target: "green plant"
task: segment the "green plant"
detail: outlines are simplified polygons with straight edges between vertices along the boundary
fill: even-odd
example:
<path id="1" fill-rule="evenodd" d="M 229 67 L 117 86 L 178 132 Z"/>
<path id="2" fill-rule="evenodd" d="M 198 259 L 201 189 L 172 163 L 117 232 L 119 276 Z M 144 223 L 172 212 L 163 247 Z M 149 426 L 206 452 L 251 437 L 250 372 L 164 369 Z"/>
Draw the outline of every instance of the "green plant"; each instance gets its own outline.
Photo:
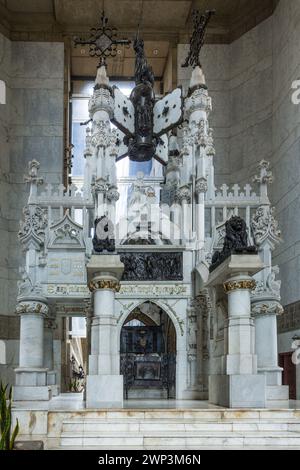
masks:
<path id="1" fill-rule="evenodd" d="M 79 393 L 83 391 L 84 387 L 84 381 L 75 377 L 76 378 L 71 379 L 69 383 L 69 388 L 70 392 L 72 392 Z"/>
<path id="2" fill-rule="evenodd" d="M 12 450 L 14 447 L 15 440 L 19 431 L 19 424 L 17 419 L 17 421 L 12 433 L 11 434 L 12 422 L 12 414 L 11 410 L 12 406 L 12 387 L 10 387 L 9 391 L 7 396 L 8 385 L 4 386 L 1 381 L 0 386 L 0 430 L 1 434 L 0 439 L 0 450 Z"/>

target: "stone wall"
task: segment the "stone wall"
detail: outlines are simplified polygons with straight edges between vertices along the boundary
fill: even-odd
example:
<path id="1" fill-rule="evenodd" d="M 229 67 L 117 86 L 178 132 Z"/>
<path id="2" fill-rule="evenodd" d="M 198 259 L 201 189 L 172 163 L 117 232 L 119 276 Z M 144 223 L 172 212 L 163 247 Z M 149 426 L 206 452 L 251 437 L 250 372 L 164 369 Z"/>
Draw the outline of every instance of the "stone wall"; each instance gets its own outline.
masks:
<path id="1" fill-rule="evenodd" d="M 201 59 L 210 94 L 213 100 L 213 110 L 210 121 L 214 131 L 216 143 L 216 153 L 215 164 L 216 184 L 224 183 L 242 183 L 251 182 L 251 178 L 256 172 L 256 165 L 263 159 L 270 160 L 275 182 L 270 188 L 270 197 L 277 210 L 277 215 L 282 231 L 283 241 L 275 252 L 274 262 L 280 266 L 282 283 L 282 301 L 285 306 L 300 299 L 300 123 L 300 105 L 291 104 L 292 82 L 300 78 L 300 50 L 299 46 L 300 24 L 300 0 L 281 0 L 273 15 L 230 45 L 207 45 L 203 48 Z M 186 54 L 187 46 L 180 45 L 178 49 L 178 80 L 186 89 L 191 71 L 180 67 Z"/>
<path id="2" fill-rule="evenodd" d="M 61 182 L 63 163 L 63 107 L 64 67 L 64 43 L 11 42 L 0 34 L 0 79 L 5 81 L 7 93 L 6 105 L 0 105 L 0 317 L 0 371 L 1 379 L 8 382 L 13 381 L 13 369 L 18 363 L 19 320 L 14 314 L 17 292 L 17 281 L 20 277 L 19 268 L 24 265 L 24 256 L 21 252 L 17 237 L 23 207 L 27 202 L 28 190 L 23 178 L 30 160 L 35 159 L 41 163 L 41 175 L 47 176 L 48 182 Z"/>
<path id="3" fill-rule="evenodd" d="M 300 24 L 300 1 L 281 0 L 273 16 L 273 147 L 272 166 L 275 179 L 275 183 L 272 188 L 271 194 L 277 210 L 277 215 L 282 231 L 283 242 L 276 251 L 275 262 L 280 265 L 282 282 L 282 299 L 284 305 L 296 302 L 300 299 L 300 165 L 300 106 L 292 103 L 292 82 L 300 78 L 300 50 L 299 46 Z"/>
<path id="4" fill-rule="evenodd" d="M 0 79 L 4 81 L 6 89 L 6 104 L 0 104 L 0 241 L 0 295 L 1 309 L 0 314 L 4 314 L 8 312 L 9 270 L 9 260 L 8 256 L 9 240 L 9 164 L 9 135 L 10 119 L 9 112 L 11 100 L 10 79 L 11 42 L 0 34 Z"/>
<path id="5" fill-rule="evenodd" d="M 10 199 L 11 203 L 10 220 L 10 232 L 9 269 L 11 282 L 9 312 L 13 312 L 16 296 L 16 281 L 19 277 L 18 267 L 25 262 L 17 238 L 17 233 L 22 210 L 28 196 L 28 187 L 24 184 L 23 175 L 27 173 L 28 162 L 34 158 L 41 163 L 40 174 L 46 176 L 48 182 L 61 182 L 63 169 L 63 98 L 64 76 L 64 45 L 60 43 L 48 43 L 12 42 L 11 81 L 12 94 L 10 120 L 11 124 L 10 133 Z"/>
<path id="6" fill-rule="evenodd" d="M 236 41 L 229 45 L 204 45 L 201 54 L 201 62 L 209 91 L 213 104 L 213 110 L 210 117 L 210 124 L 214 131 L 216 151 L 215 166 L 216 184 L 224 183 L 249 182 L 249 176 L 256 171 L 255 165 L 264 158 L 269 160 L 272 155 L 272 18 L 269 18 Z M 179 45 L 178 52 L 178 81 L 187 90 L 191 70 L 180 68 L 189 48 L 185 45 Z"/>

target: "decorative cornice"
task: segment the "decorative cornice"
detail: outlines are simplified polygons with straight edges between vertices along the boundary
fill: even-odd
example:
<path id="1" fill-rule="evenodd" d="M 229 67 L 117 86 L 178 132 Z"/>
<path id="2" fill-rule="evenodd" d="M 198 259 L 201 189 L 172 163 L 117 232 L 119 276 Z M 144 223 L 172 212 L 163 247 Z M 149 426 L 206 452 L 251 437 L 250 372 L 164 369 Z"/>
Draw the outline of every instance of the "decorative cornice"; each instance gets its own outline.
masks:
<path id="1" fill-rule="evenodd" d="M 251 290 L 255 289 L 256 284 L 255 280 L 251 279 L 245 279 L 247 280 L 229 281 L 225 282 L 223 285 L 225 293 L 227 293 L 231 292 L 235 290 Z"/>
<path id="2" fill-rule="evenodd" d="M 109 280 L 104 280 L 100 279 L 102 280 L 93 280 L 89 282 L 88 286 L 90 291 L 93 292 L 97 290 L 104 289 L 109 289 L 119 293 L 120 289 L 120 285 L 119 281 Z"/>

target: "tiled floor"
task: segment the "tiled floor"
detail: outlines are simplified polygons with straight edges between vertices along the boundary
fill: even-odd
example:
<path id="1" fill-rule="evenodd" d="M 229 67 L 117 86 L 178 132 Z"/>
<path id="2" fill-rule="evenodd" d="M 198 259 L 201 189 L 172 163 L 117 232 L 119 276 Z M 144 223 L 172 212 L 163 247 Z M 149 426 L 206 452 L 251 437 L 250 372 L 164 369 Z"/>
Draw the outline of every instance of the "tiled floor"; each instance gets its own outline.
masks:
<path id="1" fill-rule="evenodd" d="M 48 402 L 47 401 L 33 402 L 15 402 L 13 406 L 15 408 L 23 409 L 42 410 L 78 410 L 85 409 L 85 404 L 83 400 L 83 393 L 65 393 L 53 398 L 53 399 Z M 181 400 L 132 400 L 134 399 L 124 401 L 124 408 L 127 409 L 215 409 L 221 408 L 208 402 L 209 401 Z M 300 409 L 300 401 L 290 401 L 289 406 L 290 409 Z"/>

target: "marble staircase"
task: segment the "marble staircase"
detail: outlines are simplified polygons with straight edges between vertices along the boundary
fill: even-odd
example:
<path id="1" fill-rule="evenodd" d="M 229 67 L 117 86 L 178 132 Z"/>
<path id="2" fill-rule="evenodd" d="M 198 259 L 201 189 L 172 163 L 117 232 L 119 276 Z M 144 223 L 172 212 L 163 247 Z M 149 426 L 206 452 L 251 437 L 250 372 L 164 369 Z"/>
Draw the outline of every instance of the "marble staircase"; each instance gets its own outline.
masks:
<path id="1" fill-rule="evenodd" d="M 204 410 L 136 410 L 108 411 L 103 415 L 97 417 L 93 411 L 86 411 L 82 415 L 63 420 L 59 445 L 61 449 L 89 448 L 106 449 L 179 449 L 230 448 L 234 449 L 243 448 L 295 448 L 300 449 L 300 412 L 295 410 Z"/>

